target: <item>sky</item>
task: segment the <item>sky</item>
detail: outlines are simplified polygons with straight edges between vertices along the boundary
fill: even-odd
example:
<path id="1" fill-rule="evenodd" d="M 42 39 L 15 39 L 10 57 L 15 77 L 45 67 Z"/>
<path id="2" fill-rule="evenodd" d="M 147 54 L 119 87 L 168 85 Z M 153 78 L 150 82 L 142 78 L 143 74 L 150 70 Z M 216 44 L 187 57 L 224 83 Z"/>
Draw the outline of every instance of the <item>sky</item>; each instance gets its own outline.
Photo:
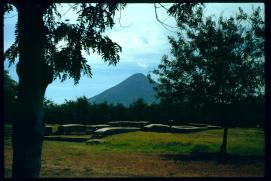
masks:
<path id="1" fill-rule="evenodd" d="M 74 100 L 79 97 L 84 96 L 90 98 L 119 83 L 135 73 L 141 73 L 146 74 L 158 66 L 163 55 L 170 55 L 170 45 L 168 41 L 168 36 L 175 36 L 175 28 L 166 29 L 156 20 L 154 8 L 153 4 L 142 3 L 142 4 L 135 3 L 133 4 L 129 4 L 121 11 L 121 17 L 120 21 L 116 20 L 120 17 L 120 12 L 116 13 L 115 21 L 116 23 L 112 29 L 107 29 L 106 34 L 123 48 L 120 54 L 120 62 L 115 66 L 108 66 L 99 55 L 95 54 L 88 56 L 87 54 L 83 53 L 92 69 L 92 78 L 84 76 L 81 76 L 79 84 L 75 85 L 73 80 L 69 79 L 63 82 L 57 79 L 47 87 L 45 97 L 58 104 L 64 103 L 65 100 Z M 239 6 L 246 12 L 250 13 L 252 10 L 252 5 L 255 8 L 259 6 L 264 10 L 264 3 L 206 3 L 205 16 L 214 15 L 217 17 L 221 15 L 226 16 L 235 15 Z M 15 25 L 17 21 L 17 12 L 11 12 L 4 15 L 4 51 L 14 42 L 14 35 Z M 163 8 L 159 8 L 158 13 L 159 19 L 166 20 L 165 23 L 176 28 L 176 23 L 174 18 L 168 16 Z M 59 10 L 62 15 L 64 14 L 63 19 L 69 19 L 74 22 L 75 16 L 71 10 L 67 12 L 69 5 L 64 4 Z M 18 77 L 16 73 L 15 65 L 9 66 L 8 61 L 4 61 L 4 66 L 9 72 L 11 76 L 14 80 L 18 81 Z M 170 4 L 163 4 L 169 8 Z"/>

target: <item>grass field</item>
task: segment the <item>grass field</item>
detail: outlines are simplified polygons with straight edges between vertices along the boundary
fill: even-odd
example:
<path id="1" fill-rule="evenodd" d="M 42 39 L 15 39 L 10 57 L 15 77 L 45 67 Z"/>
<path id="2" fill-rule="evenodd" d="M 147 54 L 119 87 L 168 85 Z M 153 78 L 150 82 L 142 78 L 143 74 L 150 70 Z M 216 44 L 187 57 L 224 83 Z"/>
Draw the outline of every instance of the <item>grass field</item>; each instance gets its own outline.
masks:
<path id="1" fill-rule="evenodd" d="M 222 159 L 216 154 L 219 150 L 222 141 L 223 129 L 203 131 L 194 133 L 166 133 L 144 132 L 140 131 L 115 135 L 104 138 L 105 143 L 97 145 L 87 145 L 83 143 L 52 141 L 45 141 L 43 146 L 41 177 L 174 177 L 197 176 L 264 176 L 264 132 L 259 129 L 229 128 L 228 147 L 228 151 L 231 155 L 226 159 Z M 11 173 L 12 149 L 10 139 L 5 136 L 4 151 L 5 177 L 9 177 Z"/>

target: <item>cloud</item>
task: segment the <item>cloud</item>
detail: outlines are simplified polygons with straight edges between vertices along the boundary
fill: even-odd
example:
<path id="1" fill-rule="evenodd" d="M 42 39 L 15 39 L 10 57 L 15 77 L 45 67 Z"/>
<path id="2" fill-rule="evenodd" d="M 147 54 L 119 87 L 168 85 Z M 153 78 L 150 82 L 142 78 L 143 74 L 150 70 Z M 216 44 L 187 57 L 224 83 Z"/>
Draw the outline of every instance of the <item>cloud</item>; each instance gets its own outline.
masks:
<path id="1" fill-rule="evenodd" d="M 144 63 L 140 62 L 137 62 L 137 65 L 142 68 L 144 68 L 144 69 L 148 67 L 148 65 Z"/>
<path id="2" fill-rule="evenodd" d="M 142 42 L 146 43 L 144 44 L 149 44 L 149 41 L 147 37 L 142 36 L 141 38 Z"/>

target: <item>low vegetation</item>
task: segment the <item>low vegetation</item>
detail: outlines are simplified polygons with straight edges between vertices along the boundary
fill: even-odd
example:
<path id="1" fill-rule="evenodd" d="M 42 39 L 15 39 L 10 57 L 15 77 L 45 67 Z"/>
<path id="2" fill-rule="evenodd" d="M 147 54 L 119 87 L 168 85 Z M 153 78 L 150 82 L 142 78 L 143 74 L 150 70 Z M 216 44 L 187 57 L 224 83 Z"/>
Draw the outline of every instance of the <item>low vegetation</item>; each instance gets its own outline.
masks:
<path id="1" fill-rule="evenodd" d="M 216 156 L 220 146 L 223 132 L 221 129 L 215 130 L 202 131 L 193 133 L 167 133 L 145 132 L 140 131 L 113 135 L 104 138 L 105 143 L 94 145 L 88 145 L 84 143 L 53 141 L 45 141 L 42 156 L 42 164 L 41 177 L 142 177 L 153 177 L 204 176 L 264 176 L 264 134 L 263 130 L 256 128 L 247 129 L 241 128 L 233 128 L 229 130 L 228 151 L 230 154 L 227 160 L 220 159 Z M 9 177 L 11 173 L 12 149 L 10 141 L 6 135 L 4 144 L 5 166 L 5 176 Z M 67 137 L 79 137 L 70 135 Z"/>

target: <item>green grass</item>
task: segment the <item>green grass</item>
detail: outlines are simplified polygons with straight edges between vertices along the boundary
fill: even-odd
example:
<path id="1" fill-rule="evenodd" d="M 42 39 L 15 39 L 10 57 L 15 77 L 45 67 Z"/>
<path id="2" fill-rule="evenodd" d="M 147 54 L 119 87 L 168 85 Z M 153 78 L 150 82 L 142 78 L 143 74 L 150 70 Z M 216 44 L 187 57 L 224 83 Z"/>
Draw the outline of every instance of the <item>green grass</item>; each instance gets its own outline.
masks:
<path id="1" fill-rule="evenodd" d="M 219 129 L 217 130 L 211 130 L 192 133 L 167 133 L 145 132 L 140 131 L 120 134 L 109 136 L 104 138 L 105 142 L 104 144 L 92 145 L 87 145 L 84 143 L 60 142 L 54 141 L 50 141 L 50 143 L 57 147 L 67 147 L 67 149 L 80 152 L 80 153 L 87 152 L 125 152 L 132 153 L 136 152 L 141 153 L 177 153 L 188 154 L 194 152 L 218 152 L 222 141 L 223 129 Z M 263 156 L 264 152 L 264 135 L 263 131 L 256 129 L 234 128 L 229 129 L 228 142 L 228 151 L 230 154 Z M 75 137 L 73 136 L 65 136 L 68 137 Z M 75 136 L 78 137 L 85 137 L 83 136 Z"/>
<path id="2" fill-rule="evenodd" d="M 222 143 L 223 129 L 216 129 L 214 130 L 210 130 L 191 133 L 168 133 L 146 132 L 141 131 L 119 134 L 109 136 L 104 138 L 105 142 L 104 144 L 92 145 L 86 145 L 83 141 L 83 143 L 52 141 L 44 141 L 56 147 L 63 147 L 74 151 L 85 152 L 83 151 L 92 152 L 123 152 L 154 153 L 183 153 L 185 154 L 195 152 L 218 152 Z M 264 136 L 264 132 L 258 128 L 230 128 L 228 135 L 228 142 L 227 149 L 230 154 L 264 156 L 264 147 L 265 143 Z M 57 136 L 68 138 L 89 138 L 89 135 L 59 135 Z"/>
<path id="3" fill-rule="evenodd" d="M 167 133 L 145 132 L 140 131 L 113 135 L 104 138 L 105 144 L 89 145 L 83 142 L 44 141 L 42 155 L 42 162 L 41 177 L 85 177 L 148 176 L 156 176 L 160 177 L 167 176 L 181 177 L 186 176 L 262 176 L 264 175 L 264 163 L 263 159 L 264 153 L 264 133 L 261 129 L 234 128 L 229 129 L 228 142 L 228 152 L 231 154 L 245 156 L 261 156 L 255 160 L 251 157 L 246 157 L 244 162 L 239 157 L 223 164 L 217 160 L 213 160 L 208 157 L 200 161 L 200 157 L 196 158 L 190 157 L 190 153 L 210 152 L 213 153 L 218 152 L 222 141 L 223 133 L 222 129 L 204 131 L 192 133 Z M 12 166 L 12 146 L 9 139 L 4 139 L 4 154 L 5 176 L 10 178 Z M 86 135 L 72 135 L 68 136 L 66 135 L 62 137 L 81 137 Z M 177 157 L 184 155 L 189 157 Z"/>
<path id="4" fill-rule="evenodd" d="M 222 141 L 223 130 L 219 130 L 214 130 L 204 131 L 193 133 L 179 134 L 165 133 L 143 132 L 137 132 L 115 135 L 105 138 L 108 143 L 101 146 L 97 144 L 96 149 L 105 147 L 103 146 L 109 147 L 115 151 L 140 152 L 162 152 L 185 153 L 191 153 L 193 149 L 199 145 L 207 145 L 204 151 L 213 152 L 218 152 Z M 264 133 L 257 129 L 247 129 L 235 128 L 229 130 L 228 141 L 228 149 L 229 153 L 235 154 L 246 155 L 263 155 L 264 151 Z"/>

